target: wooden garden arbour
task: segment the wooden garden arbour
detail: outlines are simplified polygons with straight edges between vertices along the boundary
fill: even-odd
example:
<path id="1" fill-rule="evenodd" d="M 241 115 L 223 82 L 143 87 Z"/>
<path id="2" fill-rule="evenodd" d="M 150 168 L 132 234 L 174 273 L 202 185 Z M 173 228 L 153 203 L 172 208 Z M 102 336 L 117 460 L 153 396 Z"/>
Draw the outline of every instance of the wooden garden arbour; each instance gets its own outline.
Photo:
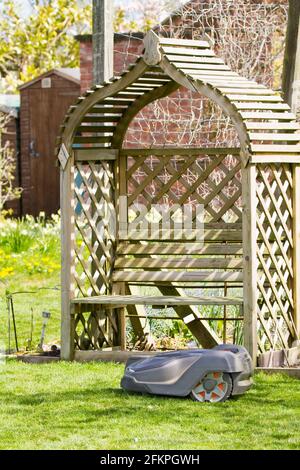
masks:
<path id="1" fill-rule="evenodd" d="M 59 150 L 61 174 L 62 249 L 62 358 L 73 359 L 75 347 L 82 349 L 99 349 L 109 346 L 125 346 L 124 329 L 126 306 L 137 336 L 148 336 L 139 305 L 171 305 L 204 347 L 210 347 L 220 341 L 194 305 L 221 304 L 241 305 L 244 317 L 244 342 L 253 358 L 269 348 L 287 348 L 300 334 L 300 161 L 299 126 L 289 108 L 277 93 L 231 71 L 213 52 L 209 40 L 196 41 L 160 38 L 151 30 L 146 36 L 144 54 L 129 71 L 87 92 L 69 111 L 63 127 Z M 221 213 L 231 210 L 235 213 L 236 223 L 228 224 L 207 204 L 212 219 L 205 227 L 204 247 L 186 254 L 184 243 L 140 243 L 120 239 L 111 228 L 112 213 L 117 212 L 117 224 L 124 222 L 124 214 L 120 208 L 120 195 L 127 196 L 132 203 L 135 197 L 142 196 L 150 202 L 144 186 L 159 174 L 159 168 L 166 168 L 165 158 L 174 181 L 180 179 L 188 194 L 190 190 L 172 167 L 172 155 L 179 157 L 184 171 L 189 163 L 196 162 L 197 155 L 205 155 L 214 169 L 217 160 L 226 172 L 222 159 L 226 154 L 236 156 L 236 173 L 241 169 L 242 178 L 239 182 L 232 168 L 225 179 L 234 178 L 238 192 L 230 199 L 208 180 L 210 165 L 199 175 L 197 181 L 208 181 L 213 194 L 220 194 L 224 204 Z M 240 141 L 240 149 L 122 149 L 123 140 L 130 124 L 139 111 L 151 102 L 167 96 L 181 86 L 205 96 L 220 107 L 233 123 Z M 243 284 L 243 299 L 191 297 L 185 295 L 180 282 L 206 282 Z M 133 171 L 127 166 L 128 158 L 134 159 L 133 169 L 144 163 L 145 181 L 128 196 L 128 182 Z M 159 297 L 137 296 L 137 284 L 155 285 L 163 295 Z M 154 171 L 147 167 L 147 158 L 150 154 L 159 161 Z M 242 196 L 243 208 L 239 211 L 234 204 L 238 196 Z M 225 261 L 219 257 L 225 253 Z"/>

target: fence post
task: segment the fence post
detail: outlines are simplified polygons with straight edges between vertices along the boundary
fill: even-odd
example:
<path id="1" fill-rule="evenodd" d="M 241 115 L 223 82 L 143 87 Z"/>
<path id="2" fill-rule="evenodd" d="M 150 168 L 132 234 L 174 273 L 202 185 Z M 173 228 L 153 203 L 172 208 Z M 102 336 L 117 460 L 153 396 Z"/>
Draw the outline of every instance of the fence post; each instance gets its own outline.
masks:
<path id="1" fill-rule="evenodd" d="M 113 22 L 114 0 L 93 0 L 93 79 L 94 85 L 102 84 L 112 78 L 113 74 L 113 53 L 114 43 Z"/>

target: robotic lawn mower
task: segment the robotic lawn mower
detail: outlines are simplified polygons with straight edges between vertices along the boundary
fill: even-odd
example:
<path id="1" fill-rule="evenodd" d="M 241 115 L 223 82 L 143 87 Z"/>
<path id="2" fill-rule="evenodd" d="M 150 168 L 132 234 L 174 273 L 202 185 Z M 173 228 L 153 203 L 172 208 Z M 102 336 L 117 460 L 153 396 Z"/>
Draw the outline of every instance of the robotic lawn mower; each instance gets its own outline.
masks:
<path id="1" fill-rule="evenodd" d="M 251 358 L 247 351 L 244 347 L 233 345 L 220 345 L 210 350 L 199 349 L 193 350 L 184 350 L 173 352 L 161 353 L 154 356 L 139 356 L 130 358 L 127 362 L 125 372 L 120 384 L 123 390 L 161 395 L 184 397 L 190 395 L 192 399 L 201 402 L 223 402 L 232 396 L 244 394 L 252 385 L 253 368 Z"/>

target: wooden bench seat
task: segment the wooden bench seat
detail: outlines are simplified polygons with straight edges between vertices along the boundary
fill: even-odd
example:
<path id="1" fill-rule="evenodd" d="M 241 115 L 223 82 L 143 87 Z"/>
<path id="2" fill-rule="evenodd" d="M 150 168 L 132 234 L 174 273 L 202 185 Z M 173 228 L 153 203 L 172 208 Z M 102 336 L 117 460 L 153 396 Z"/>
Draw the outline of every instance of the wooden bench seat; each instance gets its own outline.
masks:
<path id="1" fill-rule="evenodd" d="M 122 349 L 126 349 L 126 319 L 129 319 L 138 336 L 147 342 L 147 334 L 152 330 L 147 319 L 167 319 L 166 314 L 154 317 L 150 310 L 169 308 L 173 310 L 172 317 L 183 321 L 202 347 L 212 347 L 219 342 L 219 337 L 209 321 L 224 320 L 224 332 L 228 321 L 240 322 L 243 317 L 243 295 L 241 291 L 243 287 L 243 249 L 241 223 L 218 223 L 205 224 L 203 239 L 176 239 L 170 235 L 159 239 L 153 238 L 151 234 L 137 232 L 138 238 L 129 234 L 111 242 L 113 249 L 108 273 L 106 273 L 105 257 L 98 261 L 103 265 L 103 271 L 99 274 L 106 279 L 107 290 L 101 295 L 95 292 L 93 296 L 79 298 L 72 300 L 72 309 L 74 316 L 76 329 L 79 320 L 85 329 L 83 335 L 88 331 L 90 322 L 97 331 L 105 324 L 115 332 L 119 331 L 117 341 Z M 85 344 L 85 338 L 78 338 L 78 344 Z"/>
<path id="2" fill-rule="evenodd" d="M 226 308 L 232 306 L 240 313 L 232 315 L 239 320 L 243 317 L 243 299 L 241 293 L 243 282 L 243 250 L 241 224 L 216 223 L 206 225 L 203 240 L 180 240 L 168 238 L 157 240 L 150 237 L 139 239 L 119 239 L 115 246 L 114 256 L 109 275 L 111 284 L 106 295 L 99 295 L 74 299 L 72 303 L 74 312 L 81 313 L 81 320 L 86 312 L 97 312 L 100 322 L 107 318 L 114 322 L 119 322 L 121 334 L 119 339 L 122 349 L 126 348 L 126 316 L 141 330 L 139 319 L 148 319 L 149 313 L 145 307 L 149 306 L 155 309 L 172 308 L 183 322 L 189 326 L 190 330 L 200 343 L 210 348 L 218 342 L 217 335 L 207 322 L 215 316 L 215 307 L 219 307 L 219 313 L 227 318 Z M 209 319 L 207 309 L 212 311 Z M 206 338 L 209 329 L 209 339 Z"/>
<path id="3" fill-rule="evenodd" d="M 213 297 L 191 296 L 145 296 L 127 295 L 123 296 L 119 295 L 108 296 L 104 295 L 102 296 L 98 296 L 74 299 L 72 301 L 73 304 L 93 304 L 125 307 L 128 305 L 139 305 L 166 306 L 197 305 L 243 305 L 243 298 L 223 297 Z"/>

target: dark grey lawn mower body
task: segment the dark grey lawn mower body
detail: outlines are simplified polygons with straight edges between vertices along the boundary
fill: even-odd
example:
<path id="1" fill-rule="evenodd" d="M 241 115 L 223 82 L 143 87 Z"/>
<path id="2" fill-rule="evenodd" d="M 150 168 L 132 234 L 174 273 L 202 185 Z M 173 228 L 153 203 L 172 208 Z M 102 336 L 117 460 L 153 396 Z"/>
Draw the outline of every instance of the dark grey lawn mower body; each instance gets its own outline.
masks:
<path id="1" fill-rule="evenodd" d="M 130 358 L 127 362 L 125 372 L 121 382 L 122 388 L 128 391 L 183 397 L 190 395 L 194 400 L 202 402 L 219 402 L 224 401 L 231 396 L 244 394 L 251 386 L 253 371 L 251 358 L 247 351 L 244 347 L 232 345 L 221 345 L 209 350 L 199 349 L 162 353 L 152 356 L 145 357 L 141 356 Z"/>

